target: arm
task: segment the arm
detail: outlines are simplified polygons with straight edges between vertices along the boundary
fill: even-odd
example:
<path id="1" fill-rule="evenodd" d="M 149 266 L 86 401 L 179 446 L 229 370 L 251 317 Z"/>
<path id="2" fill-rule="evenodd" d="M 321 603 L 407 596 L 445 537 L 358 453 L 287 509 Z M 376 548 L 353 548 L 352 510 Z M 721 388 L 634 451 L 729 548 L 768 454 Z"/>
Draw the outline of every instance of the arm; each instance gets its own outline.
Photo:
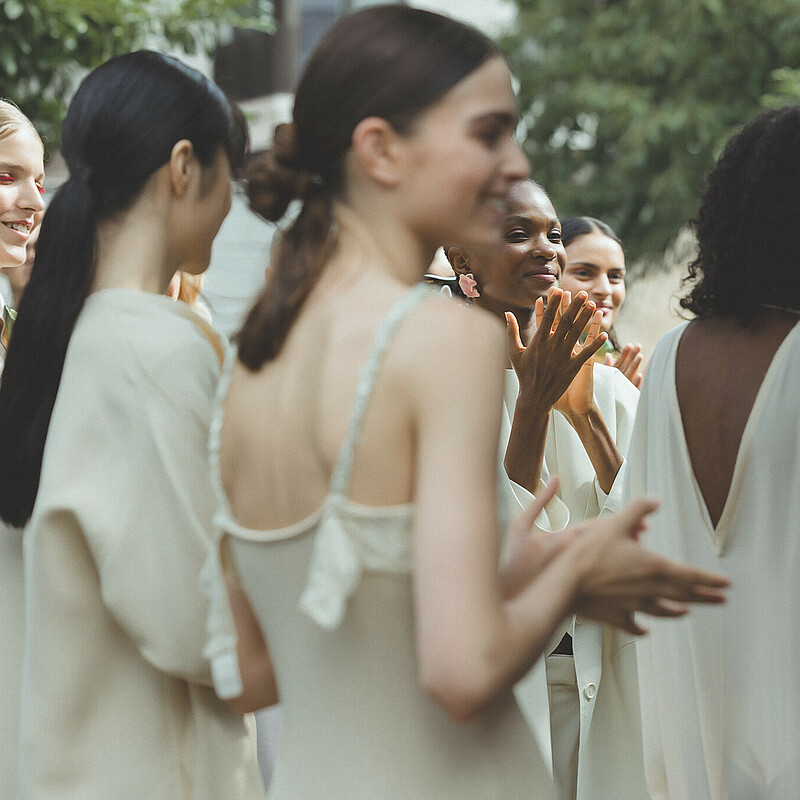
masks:
<path id="1" fill-rule="evenodd" d="M 532 492 L 536 491 L 540 479 L 550 410 L 569 387 L 578 373 L 605 341 L 605 334 L 597 335 L 582 348 L 576 348 L 576 343 L 594 313 L 594 303 L 586 303 L 586 293 L 581 291 L 571 303 L 569 293 L 551 289 L 546 308 L 540 299 L 536 305 L 537 328 L 527 347 L 522 346 L 517 322 L 512 313 L 506 315 L 507 323 L 509 356 L 519 377 L 520 389 L 505 458 L 506 471 L 511 479 Z"/>
<path id="2" fill-rule="evenodd" d="M 463 315 L 475 313 L 459 307 L 448 313 L 445 325 L 422 318 L 417 330 L 425 329 L 425 346 L 409 352 L 407 382 L 412 429 L 416 431 L 415 527 L 414 532 L 414 599 L 420 679 L 423 687 L 457 719 L 468 719 L 524 674 L 543 650 L 562 618 L 575 611 L 641 633 L 632 616 L 636 609 L 669 616 L 685 613 L 684 601 L 718 602 L 720 594 L 712 588 L 726 584 L 724 579 L 662 560 L 640 547 L 635 538 L 654 504 L 641 502 L 626 511 L 626 516 L 595 522 L 564 534 L 540 557 L 530 555 L 523 538 L 538 508 L 533 507 L 515 536 L 516 559 L 501 576 L 498 568 L 499 548 L 494 481 L 501 400 L 499 381 L 504 357 L 502 337 L 486 318 L 471 320 Z M 465 437 L 461 420 L 450 410 L 468 403 L 467 417 L 481 422 Z M 432 346 L 428 343 L 453 341 L 470 341 L 470 353 Z"/>

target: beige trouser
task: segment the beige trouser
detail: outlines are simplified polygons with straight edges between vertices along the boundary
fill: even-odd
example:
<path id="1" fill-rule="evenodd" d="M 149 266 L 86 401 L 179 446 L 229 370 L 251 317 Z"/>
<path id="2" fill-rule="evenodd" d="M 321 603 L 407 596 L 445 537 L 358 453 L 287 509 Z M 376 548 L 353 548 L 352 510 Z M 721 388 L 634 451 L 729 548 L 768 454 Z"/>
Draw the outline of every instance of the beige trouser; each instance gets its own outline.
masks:
<path id="1" fill-rule="evenodd" d="M 561 800 L 575 800 L 577 793 L 578 754 L 580 727 L 580 706 L 574 660 L 571 655 L 551 655 L 546 658 L 546 672 L 549 698 L 553 767 L 554 778 Z"/>

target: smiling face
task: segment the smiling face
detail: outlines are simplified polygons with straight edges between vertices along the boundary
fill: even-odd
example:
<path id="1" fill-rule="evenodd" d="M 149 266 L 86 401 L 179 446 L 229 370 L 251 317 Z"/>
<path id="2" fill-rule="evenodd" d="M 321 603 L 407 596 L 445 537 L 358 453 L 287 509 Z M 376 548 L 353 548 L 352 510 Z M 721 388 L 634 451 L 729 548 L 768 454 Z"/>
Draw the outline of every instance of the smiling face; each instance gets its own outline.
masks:
<path id="1" fill-rule="evenodd" d="M 575 293 L 582 290 L 587 292 L 590 300 L 595 302 L 598 309 L 603 311 L 602 330 L 607 331 L 611 328 L 625 297 L 625 259 L 623 250 L 619 243 L 602 233 L 594 232 L 577 237 L 566 247 L 567 265 L 561 281 L 561 288 Z"/>
<path id="2" fill-rule="evenodd" d="M 481 296 L 480 304 L 500 314 L 505 311 L 530 311 L 539 297 L 546 298 L 548 291 L 559 279 L 566 262 L 566 254 L 561 241 L 560 225 L 551 201 L 542 189 L 528 180 L 515 184 L 510 191 L 507 206 L 507 214 L 500 223 L 501 243 L 485 251 L 475 251 L 467 257 L 468 265 L 478 282 Z"/>
<path id="3" fill-rule="evenodd" d="M 0 139 L 0 267 L 23 265 L 26 258 L 26 247 L 32 232 L 40 222 L 44 210 L 43 193 L 44 168 L 42 143 L 33 129 L 25 125 Z"/>
<path id="4" fill-rule="evenodd" d="M 411 226 L 432 252 L 438 245 L 457 243 L 471 248 L 496 245 L 511 184 L 527 176 L 528 164 L 513 136 L 517 120 L 516 106 L 508 70 L 502 58 L 494 56 L 458 83 L 441 99 L 418 117 L 411 133 L 403 138 L 408 157 L 408 170 L 400 205 L 405 208 Z"/>

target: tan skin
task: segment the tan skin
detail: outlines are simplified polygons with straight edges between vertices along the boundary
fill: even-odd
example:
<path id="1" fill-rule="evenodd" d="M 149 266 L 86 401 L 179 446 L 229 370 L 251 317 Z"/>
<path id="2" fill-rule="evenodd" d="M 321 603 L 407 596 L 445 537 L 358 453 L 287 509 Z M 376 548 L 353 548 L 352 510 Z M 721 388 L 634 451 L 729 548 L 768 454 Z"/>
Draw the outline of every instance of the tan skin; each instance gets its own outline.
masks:
<path id="1" fill-rule="evenodd" d="M 510 358 L 519 378 L 520 389 L 506 455 L 506 470 L 512 479 L 535 494 L 540 480 L 550 410 L 561 411 L 575 428 L 592 463 L 602 489 L 608 493 L 623 461 L 594 399 L 592 357 L 606 339 L 601 332 L 602 314 L 582 291 L 571 301 L 570 294 L 553 287 L 566 265 L 566 255 L 560 237 L 560 225 L 552 204 L 544 191 L 528 181 L 513 186 L 508 203 L 508 214 L 502 225 L 503 242 L 493 250 L 470 252 L 455 247 L 449 252 L 456 272 L 473 272 L 480 286 L 480 296 L 475 302 L 507 322 Z M 583 347 L 577 341 L 588 325 L 588 335 Z M 535 333 L 530 332 L 535 317 Z"/>
<path id="2" fill-rule="evenodd" d="M 735 319 L 716 316 L 694 321 L 688 325 L 679 342 L 676 361 L 676 388 L 686 442 L 695 478 L 708 511 L 712 526 L 716 528 L 724 511 L 743 433 L 761 384 L 777 349 L 800 318 L 796 314 L 761 308 L 752 324 L 743 328 Z"/>

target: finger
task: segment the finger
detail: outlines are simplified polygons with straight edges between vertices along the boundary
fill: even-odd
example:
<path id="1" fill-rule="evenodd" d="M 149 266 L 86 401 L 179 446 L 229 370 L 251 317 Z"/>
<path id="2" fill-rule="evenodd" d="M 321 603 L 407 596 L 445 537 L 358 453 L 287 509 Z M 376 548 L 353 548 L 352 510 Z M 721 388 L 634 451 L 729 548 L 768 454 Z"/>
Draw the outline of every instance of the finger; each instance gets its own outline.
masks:
<path id="1" fill-rule="evenodd" d="M 626 376 L 627 377 L 632 380 L 633 378 L 638 372 L 643 358 L 641 352 L 640 354 L 635 355 L 630 363 L 627 368 L 623 371 Z"/>
<path id="2" fill-rule="evenodd" d="M 642 379 L 643 381 L 643 376 L 641 372 L 637 372 L 634 376 L 630 377 L 633 384 L 637 389 L 641 389 Z"/>
<path id="3" fill-rule="evenodd" d="M 540 328 L 543 332 L 542 335 L 547 336 L 552 332 L 553 323 L 561 301 L 562 293 L 560 289 L 551 289 L 548 295 L 548 301 L 545 307 Z"/>
<path id="4" fill-rule="evenodd" d="M 542 297 L 538 297 L 535 303 L 534 311 L 536 327 L 537 331 L 541 326 L 542 318 L 544 311 L 544 301 Z"/>
<path id="5" fill-rule="evenodd" d="M 611 353 L 607 353 L 604 360 L 604 365 L 613 367 L 616 366 L 614 357 Z"/>
<path id="6" fill-rule="evenodd" d="M 688 613 L 690 609 L 687 604 L 674 602 L 661 597 L 647 597 L 641 602 L 639 610 L 652 616 L 663 617 L 676 617 L 683 616 Z"/>
<path id="7" fill-rule="evenodd" d="M 571 352 L 575 350 L 581 337 L 587 330 L 589 324 L 594 315 L 596 306 L 593 301 L 588 301 L 579 311 L 570 329 L 565 336 L 565 343 L 571 346 Z"/>
<path id="8" fill-rule="evenodd" d="M 590 360 L 600 348 L 604 345 L 608 338 L 608 334 L 602 331 L 594 341 L 588 344 L 584 344 L 583 348 L 574 356 L 574 362 L 581 365 L 581 366 Z"/>
<path id="9" fill-rule="evenodd" d="M 645 518 L 659 507 L 660 502 L 652 498 L 638 498 L 629 503 L 623 510 L 613 517 L 606 518 L 616 522 L 622 535 L 635 539 L 644 528 Z M 669 562 L 665 559 L 666 563 L 670 565 L 674 562 Z"/>
<path id="10" fill-rule="evenodd" d="M 509 355 L 513 357 L 524 351 L 524 347 L 521 338 L 518 320 L 513 313 L 508 311 L 504 314 L 506 322 L 506 330 Z"/>
<path id="11" fill-rule="evenodd" d="M 564 340 L 571 330 L 588 297 L 586 291 L 580 291 L 565 309 L 562 302 L 562 313 L 555 332 L 559 340 Z M 576 335 L 579 337 L 585 326 L 585 322 Z M 563 294 L 567 295 L 570 293 L 566 292 Z M 594 303 L 592 310 L 594 310 Z"/>
<path id="12" fill-rule="evenodd" d="M 590 320 L 587 329 L 587 335 L 585 344 L 589 344 L 595 340 L 601 331 L 603 316 L 602 310 L 596 309 Z"/>

